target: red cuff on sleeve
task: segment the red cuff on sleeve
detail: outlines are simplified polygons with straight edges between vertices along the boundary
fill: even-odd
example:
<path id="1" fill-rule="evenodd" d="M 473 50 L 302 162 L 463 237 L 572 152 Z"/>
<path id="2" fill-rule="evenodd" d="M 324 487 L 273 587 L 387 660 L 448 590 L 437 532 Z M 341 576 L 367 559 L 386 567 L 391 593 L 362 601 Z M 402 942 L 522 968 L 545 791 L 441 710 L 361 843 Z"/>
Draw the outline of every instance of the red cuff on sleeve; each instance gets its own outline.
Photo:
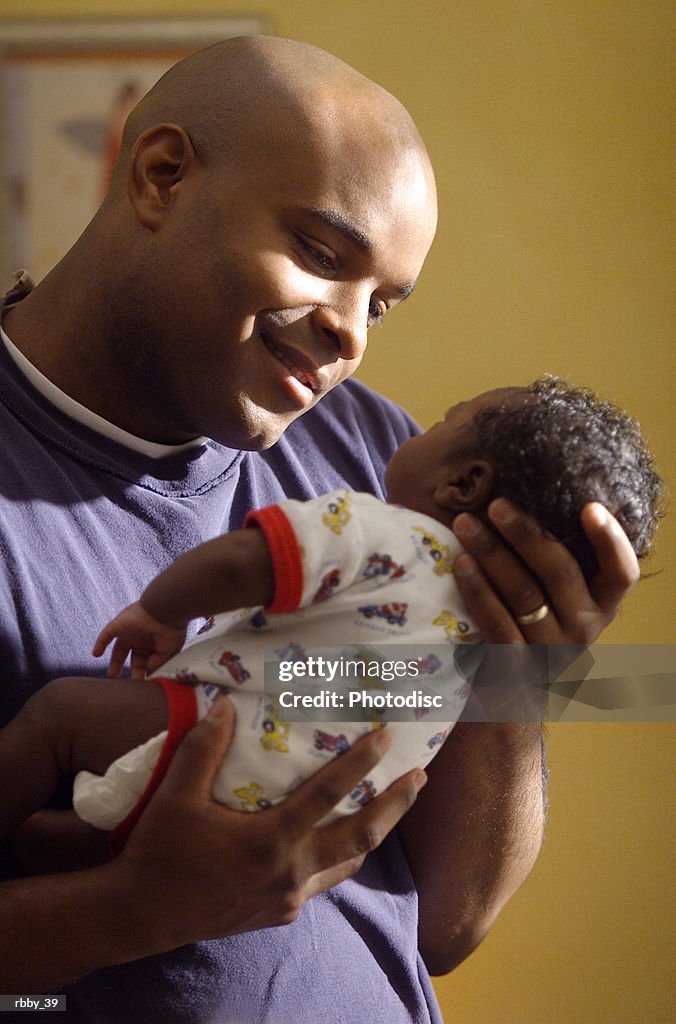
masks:
<path id="1" fill-rule="evenodd" d="M 136 805 L 124 820 L 117 825 L 109 834 L 108 843 L 111 856 L 115 856 L 121 852 L 129 835 L 164 777 L 180 743 L 197 721 L 197 703 L 194 690 L 190 685 L 178 683 L 175 679 L 163 677 L 154 677 L 153 681 L 157 682 L 164 690 L 169 706 L 168 732 L 159 757 L 147 786 Z"/>
<path id="2" fill-rule="evenodd" d="M 275 593 L 272 601 L 266 609 L 274 613 L 292 612 L 299 608 L 302 598 L 304 582 L 303 577 L 302 554 L 294 529 L 280 505 L 274 505 L 249 513 L 244 522 L 245 527 L 254 525 L 262 529 L 267 541 L 272 559 L 275 584 Z"/>

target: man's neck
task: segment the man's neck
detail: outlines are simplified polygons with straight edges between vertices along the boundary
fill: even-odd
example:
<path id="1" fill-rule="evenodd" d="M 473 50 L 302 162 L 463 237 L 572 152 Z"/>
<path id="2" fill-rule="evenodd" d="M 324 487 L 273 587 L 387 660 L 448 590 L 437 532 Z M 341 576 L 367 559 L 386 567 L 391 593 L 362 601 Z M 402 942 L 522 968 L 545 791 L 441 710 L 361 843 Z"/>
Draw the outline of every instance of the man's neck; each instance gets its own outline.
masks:
<path id="1" fill-rule="evenodd" d="M 179 443 L 165 443 L 146 439 L 98 408 L 100 403 L 86 399 L 86 389 L 79 388 L 73 371 L 81 361 L 77 357 L 77 348 L 73 344 L 73 354 L 64 360 L 57 358 L 68 335 L 53 338 L 53 319 L 49 323 L 40 311 L 41 302 L 35 305 L 35 299 L 40 297 L 40 289 L 33 293 L 31 280 L 26 275 L 17 280 L 17 285 L 8 295 L 2 318 L 2 339 L 14 361 L 37 389 L 54 405 L 73 419 L 127 447 L 154 458 L 162 458 L 202 446 L 208 440 L 203 437 L 191 438 Z M 61 308 L 61 302 L 53 308 Z"/>

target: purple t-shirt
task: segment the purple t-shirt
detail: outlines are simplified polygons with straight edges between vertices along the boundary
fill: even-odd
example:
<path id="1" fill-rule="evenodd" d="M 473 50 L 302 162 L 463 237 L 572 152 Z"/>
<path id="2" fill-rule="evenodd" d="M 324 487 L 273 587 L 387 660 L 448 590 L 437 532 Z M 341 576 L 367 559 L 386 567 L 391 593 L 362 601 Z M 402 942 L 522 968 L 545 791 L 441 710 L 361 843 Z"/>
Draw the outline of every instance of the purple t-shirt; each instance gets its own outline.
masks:
<path id="1" fill-rule="evenodd" d="M 104 675 L 105 666 L 90 657 L 91 643 L 104 623 L 138 595 L 151 578 L 190 546 L 241 525 L 246 512 L 288 497 L 305 499 L 341 486 L 382 496 L 382 472 L 391 452 L 417 428 L 402 410 L 357 382 L 345 382 L 293 425 L 271 450 L 261 453 L 234 451 L 210 442 L 190 453 L 157 460 L 130 450 L 78 424 L 50 404 L 29 383 L 0 344 L 0 432 L 4 454 L 0 464 L 0 665 L 0 725 L 9 719 L 34 690 L 50 678 L 63 675 Z M 293 924 L 184 947 L 168 954 L 93 973 L 66 990 L 69 1011 L 59 1019 L 80 1024 L 258 1024 L 428 1024 L 441 1021 L 429 978 L 417 951 L 417 896 L 397 836 L 392 836 L 368 859 L 358 875 L 306 904 Z M 2 1019 L 26 1024 L 31 1018 L 23 1011 Z"/>

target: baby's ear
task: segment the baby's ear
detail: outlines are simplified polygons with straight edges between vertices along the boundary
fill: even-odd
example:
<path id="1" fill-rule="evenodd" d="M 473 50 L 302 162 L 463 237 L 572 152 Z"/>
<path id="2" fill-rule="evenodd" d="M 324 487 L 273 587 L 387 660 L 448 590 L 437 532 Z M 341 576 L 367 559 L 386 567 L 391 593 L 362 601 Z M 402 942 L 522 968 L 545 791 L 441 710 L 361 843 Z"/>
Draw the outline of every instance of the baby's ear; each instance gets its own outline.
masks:
<path id="1" fill-rule="evenodd" d="M 485 507 L 491 499 L 494 486 L 494 469 L 486 460 L 471 459 L 464 461 L 455 461 L 441 478 L 434 491 L 434 499 L 438 505 L 452 512 L 475 512 Z"/>

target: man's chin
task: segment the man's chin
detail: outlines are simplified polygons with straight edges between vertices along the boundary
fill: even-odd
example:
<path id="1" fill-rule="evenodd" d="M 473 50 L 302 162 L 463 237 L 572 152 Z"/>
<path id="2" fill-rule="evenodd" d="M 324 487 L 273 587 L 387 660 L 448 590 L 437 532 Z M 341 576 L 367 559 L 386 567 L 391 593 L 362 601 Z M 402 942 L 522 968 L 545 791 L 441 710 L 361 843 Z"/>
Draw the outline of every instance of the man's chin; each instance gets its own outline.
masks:
<path id="1" fill-rule="evenodd" d="M 225 446 L 236 450 L 249 451 L 265 451 L 274 446 L 292 423 L 307 411 L 293 413 L 275 414 L 265 410 L 256 410 L 256 415 L 245 417 L 234 430 L 232 424 L 225 425 L 210 435 L 212 439 Z"/>

